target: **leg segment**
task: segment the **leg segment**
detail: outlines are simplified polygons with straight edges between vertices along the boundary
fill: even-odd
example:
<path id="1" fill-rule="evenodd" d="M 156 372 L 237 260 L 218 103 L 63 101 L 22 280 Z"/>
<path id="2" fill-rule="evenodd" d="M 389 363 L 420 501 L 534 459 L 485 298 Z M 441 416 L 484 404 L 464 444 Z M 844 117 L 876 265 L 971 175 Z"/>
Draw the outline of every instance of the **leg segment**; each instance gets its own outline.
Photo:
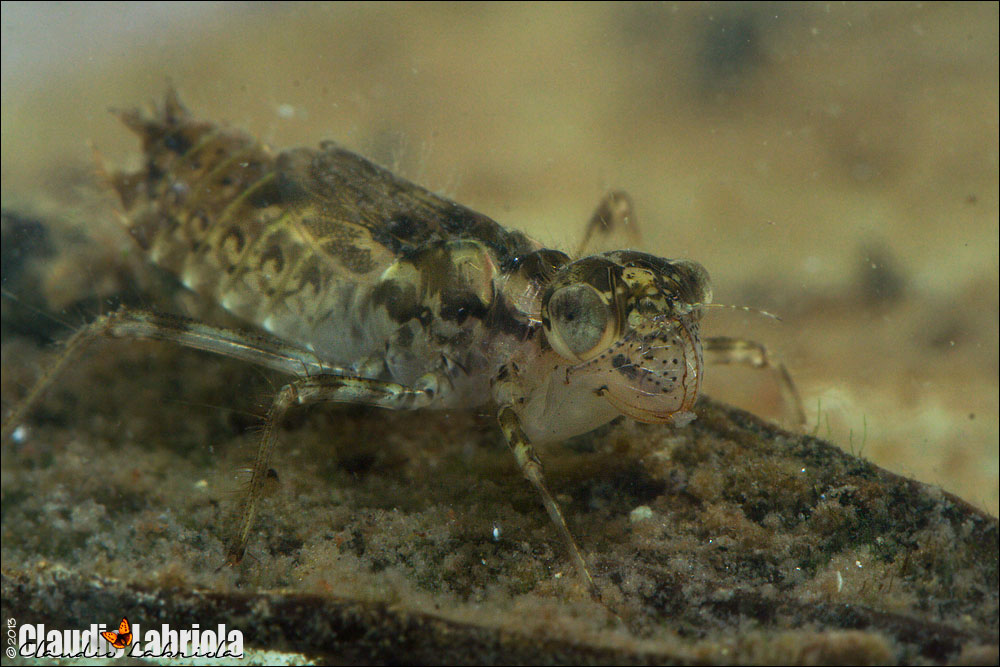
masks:
<path id="1" fill-rule="evenodd" d="M 292 406 L 328 402 L 350 403 L 394 409 L 416 409 L 428 406 L 436 394 L 436 382 L 431 375 L 419 383 L 419 388 L 410 388 L 394 383 L 355 377 L 336 375 L 321 375 L 298 379 L 284 386 L 275 398 L 267 415 L 254 463 L 250 481 L 238 510 L 239 527 L 228 548 L 227 563 L 234 566 L 241 561 L 245 552 L 263 493 L 279 425 L 288 411 Z"/>
<path id="2" fill-rule="evenodd" d="M 581 257 L 596 233 L 606 237 L 615 231 L 624 230 L 627 236 L 629 245 L 635 246 L 639 239 L 639 232 L 633 203 L 631 197 L 623 191 L 613 191 L 605 195 L 594 212 L 585 230 L 584 237 L 577 249 L 575 258 Z"/>
<path id="3" fill-rule="evenodd" d="M 765 369 L 774 373 L 782 395 L 785 408 L 795 427 L 800 430 L 805 427 L 806 419 L 800 396 L 791 377 L 783 363 L 772 361 L 765 346 L 759 343 L 743 339 L 724 337 L 703 338 L 702 345 L 706 360 L 710 363 L 721 364 L 738 364 L 757 369 Z"/>
<path id="4" fill-rule="evenodd" d="M 323 364 L 312 353 L 283 343 L 267 336 L 208 325 L 191 319 L 143 311 L 122 309 L 100 317 L 74 334 L 67 342 L 64 350 L 3 422 L 0 437 L 5 441 L 66 367 L 95 339 L 101 338 L 162 340 L 263 366 L 293 375 L 312 375 L 347 372 L 342 369 Z"/>
<path id="5" fill-rule="evenodd" d="M 585 580 L 590 594 L 596 601 L 601 601 L 600 592 L 593 579 L 582 555 L 568 528 L 560 508 L 546 488 L 541 464 L 520 425 L 519 420 L 512 407 L 505 406 L 498 412 L 498 421 L 509 446 L 524 476 L 536 488 L 549 515 L 556 527 L 580 575 Z"/>

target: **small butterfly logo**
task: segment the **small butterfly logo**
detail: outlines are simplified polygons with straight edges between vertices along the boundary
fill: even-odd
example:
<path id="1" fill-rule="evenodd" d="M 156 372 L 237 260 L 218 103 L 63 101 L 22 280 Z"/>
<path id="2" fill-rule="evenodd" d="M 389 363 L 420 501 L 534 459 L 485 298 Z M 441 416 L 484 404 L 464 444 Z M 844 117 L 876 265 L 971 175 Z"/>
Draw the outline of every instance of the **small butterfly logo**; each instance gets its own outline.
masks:
<path id="1" fill-rule="evenodd" d="M 118 627 L 118 632 L 108 631 L 104 631 L 100 633 L 115 649 L 123 649 L 132 643 L 133 637 L 130 625 L 127 618 L 123 617 Z"/>

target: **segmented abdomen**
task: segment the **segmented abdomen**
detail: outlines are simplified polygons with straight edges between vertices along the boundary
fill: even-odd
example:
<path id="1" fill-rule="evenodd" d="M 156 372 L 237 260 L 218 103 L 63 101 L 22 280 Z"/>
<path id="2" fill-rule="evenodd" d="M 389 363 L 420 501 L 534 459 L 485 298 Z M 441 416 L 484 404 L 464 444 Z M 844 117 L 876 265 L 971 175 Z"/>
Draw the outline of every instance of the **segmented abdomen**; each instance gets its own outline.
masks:
<path id="1" fill-rule="evenodd" d="M 192 120 L 170 90 L 163 111 L 153 116 L 128 111 L 120 116 L 143 140 L 146 164 L 140 172 L 116 174 L 113 182 L 126 210 L 130 232 L 155 263 L 178 276 L 184 284 L 242 318 L 304 348 L 313 349 L 322 360 L 346 367 L 372 355 L 390 355 L 411 376 L 421 363 L 437 363 L 442 356 L 465 358 L 470 337 L 483 341 L 484 318 L 494 311 L 493 275 L 516 266 L 520 258 L 538 249 L 538 245 L 519 232 L 505 230 L 492 220 L 400 178 L 358 156 L 327 142 L 317 149 L 294 149 L 275 154 L 244 133 Z"/>
<path id="2" fill-rule="evenodd" d="M 295 180 L 286 176 L 291 170 L 308 168 L 309 150 L 291 151 L 276 156 L 248 135 L 190 119 L 172 94 L 161 116 L 149 117 L 130 111 L 121 117 L 143 140 L 146 163 L 142 172 L 117 174 L 114 185 L 122 199 L 129 221 L 129 232 L 155 263 L 179 277 L 186 286 L 225 307 L 231 312 L 290 341 L 315 350 L 326 360 L 344 364 L 372 353 L 380 336 L 373 336 L 358 310 L 363 294 L 395 258 L 389 250 L 373 241 L 364 227 L 331 218 L 331 214 Z"/>

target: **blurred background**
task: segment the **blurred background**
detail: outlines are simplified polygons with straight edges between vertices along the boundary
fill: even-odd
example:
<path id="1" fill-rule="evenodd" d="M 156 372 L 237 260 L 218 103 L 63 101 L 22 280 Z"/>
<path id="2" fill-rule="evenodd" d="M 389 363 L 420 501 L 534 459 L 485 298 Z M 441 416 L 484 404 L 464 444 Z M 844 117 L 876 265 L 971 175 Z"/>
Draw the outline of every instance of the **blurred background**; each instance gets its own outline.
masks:
<path id="1" fill-rule="evenodd" d="M 627 189 L 637 205 L 642 251 L 700 261 L 713 276 L 716 302 L 776 312 L 781 322 L 740 311 L 715 309 L 704 333 L 758 339 L 787 364 L 803 395 L 810 431 L 891 470 L 943 487 L 995 515 L 998 503 L 998 5 L 949 3 L 367 4 L 3 3 L 2 9 L 2 192 L 4 212 L 31 215 L 63 228 L 50 232 L 59 250 L 41 290 L 44 309 L 60 314 L 112 291 L 136 253 L 116 222 L 114 201 L 99 187 L 90 145 L 116 168 L 138 164 L 138 143 L 107 110 L 160 101 L 170 80 L 195 115 L 247 129 L 276 148 L 335 140 L 409 178 L 562 250 L 573 251 L 599 198 L 610 189 Z M 775 420 L 784 415 L 774 378 L 747 369 L 709 368 L 705 392 Z M 5 214 L 4 275 L 20 256 Z M 4 317 L 16 310 L 17 287 L 4 282 Z"/>

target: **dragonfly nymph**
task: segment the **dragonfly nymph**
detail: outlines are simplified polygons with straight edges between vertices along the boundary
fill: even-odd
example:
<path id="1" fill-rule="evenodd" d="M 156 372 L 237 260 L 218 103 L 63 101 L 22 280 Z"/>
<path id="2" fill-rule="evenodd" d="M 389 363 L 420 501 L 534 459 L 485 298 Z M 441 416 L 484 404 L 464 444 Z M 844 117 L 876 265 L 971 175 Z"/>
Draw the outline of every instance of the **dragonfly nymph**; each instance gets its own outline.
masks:
<path id="1" fill-rule="evenodd" d="M 163 108 L 154 113 L 122 112 L 119 117 L 143 140 L 144 167 L 109 177 L 122 205 L 129 233 L 154 263 L 177 276 L 183 284 L 257 328 L 253 333 L 145 311 L 121 310 L 101 317 L 71 338 L 64 353 L 4 423 L 4 440 L 80 347 L 96 337 L 160 339 L 261 365 L 293 376 L 271 403 L 227 555 L 229 564 L 240 563 L 250 541 L 282 418 L 291 407 L 324 402 L 354 403 L 393 409 L 491 408 L 522 473 L 536 489 L 592 595 L 600 594 L 546 482 L 532 443 L 565 439 L 591 430 L 621 415 L 649 423 L 688 423 L 702 383 L 704 355 L 769 367 L 763 348 L 741 340 L 700 338 L 699 323 L 712 295 L 707 271 L 691 260 L 668 260 L 629 249 L 573 258 L 405 180 L 330 142 L 275 153 L 245 133 L 193 119 L 170 89 Z M 610 193 L 596 211 L 590 229 L 632 216 L 630 200 L 622 193 Z"/>

